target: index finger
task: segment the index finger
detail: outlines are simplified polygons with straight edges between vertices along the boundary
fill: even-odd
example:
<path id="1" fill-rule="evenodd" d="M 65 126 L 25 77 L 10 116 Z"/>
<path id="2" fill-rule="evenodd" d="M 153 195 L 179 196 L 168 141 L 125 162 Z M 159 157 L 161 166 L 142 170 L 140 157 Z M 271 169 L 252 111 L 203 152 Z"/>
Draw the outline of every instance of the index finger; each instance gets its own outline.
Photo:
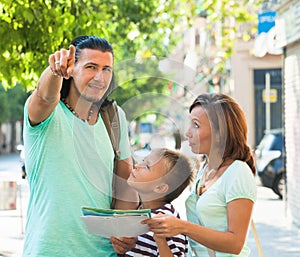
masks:
<path id="1" fill-rule="evenodd" d="M 68 52 L 68 57 L 67 72 L 64 77 L 67 79 L 69 79 L 70 75 L 71 77 L 74 70 L 75 61 L 75 57 L 76 47 L 74 45 L 70 45 Z"/>
<path id="2" fill-rule="evenodd" d="M 76 47 L 74 45 L 70 45 L 69 50 L 69 57 L 72 57 L 70 58 L 75 57 Z"/>

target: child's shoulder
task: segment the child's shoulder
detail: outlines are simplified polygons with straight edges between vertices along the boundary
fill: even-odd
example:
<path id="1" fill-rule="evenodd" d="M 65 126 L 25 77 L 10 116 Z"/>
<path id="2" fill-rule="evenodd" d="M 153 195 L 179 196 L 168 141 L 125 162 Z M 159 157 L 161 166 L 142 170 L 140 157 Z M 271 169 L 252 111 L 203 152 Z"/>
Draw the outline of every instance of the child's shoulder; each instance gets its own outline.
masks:
<path id="1" fill-rule="evenodd" d="M 163 213 L 161 214 L 166 214 L 178 217 L 179 219 L 179 213 L 174 207 L 171 203 L 167 203 L 163 205 L 158 208 L 154 209 L 151 209 L 152 214 L 157 215 L 155 214 Z"/>

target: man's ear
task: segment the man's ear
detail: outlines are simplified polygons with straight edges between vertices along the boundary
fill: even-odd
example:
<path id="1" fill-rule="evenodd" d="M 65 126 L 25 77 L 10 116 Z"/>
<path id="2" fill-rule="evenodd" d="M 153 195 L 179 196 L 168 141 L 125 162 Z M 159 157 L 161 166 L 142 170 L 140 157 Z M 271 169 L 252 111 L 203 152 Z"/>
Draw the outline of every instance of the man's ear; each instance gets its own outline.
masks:
<path id="1" fill-rule="evenodd" d="M 154 192 L 159 193 L 166 193 L 169 189 L 169 188 L 168 184 L 164 184 L 166 183 L 162 184 L 158 186 L 157 185 L 154 189 Z"/>

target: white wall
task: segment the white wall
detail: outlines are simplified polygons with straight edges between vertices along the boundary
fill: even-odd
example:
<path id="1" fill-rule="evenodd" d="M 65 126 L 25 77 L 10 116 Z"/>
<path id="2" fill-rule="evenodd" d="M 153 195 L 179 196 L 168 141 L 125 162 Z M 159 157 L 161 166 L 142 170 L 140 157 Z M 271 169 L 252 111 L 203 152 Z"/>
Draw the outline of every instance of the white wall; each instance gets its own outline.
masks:
<path id="1" fill-rule="evenodd" d="M 231 67 L 233 88 L 232 95 L 239 103 L 245 112 L 247 118 L 249 129 L 249 145 L 255 148 L 255 110 L 254 106 L 255 102 L 255 97 L 254 78 L 253 73 L 254 69 L 263 69 L 282 68 L 283 62 L 282 55 L 267 55 L 261 58 L 254 57 L 251 53 L 251 49 L 253 49 L 254 41 L 247 42 L 241 42 L 237 43 L 234 50 L 235 52 L 232 57 L 231 62 Z"/>

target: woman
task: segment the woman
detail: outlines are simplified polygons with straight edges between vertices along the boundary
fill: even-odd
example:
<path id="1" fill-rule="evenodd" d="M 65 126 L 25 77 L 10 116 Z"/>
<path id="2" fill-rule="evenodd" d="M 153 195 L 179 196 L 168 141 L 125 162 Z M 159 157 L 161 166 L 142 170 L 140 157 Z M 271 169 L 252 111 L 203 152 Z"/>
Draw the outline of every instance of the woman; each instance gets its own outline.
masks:
<path id="1" fill-rule="evenodd" d="M 256 197 L 255 169 L 253 156 L 247 142 L 247 124 L 245 116 L 241 108 L 233 98 L 223 94 L 202 94 L 196 98 L 190 108 L 191 123 L 186 134 L 191 148 L 194 153 L 206 155 L 206 164 L 199 170 L 195 184 L 186 202 L 187 221 L 182 220 L 166 215 L 153 218 L 145 221 L 151 231 L 161 237 L 169 237 L 180 233 L 188 236 L 190 245 L 189 256 L 223 256 L 249 256 L 250 250 L 245 244 L 252 212 Z"/>

